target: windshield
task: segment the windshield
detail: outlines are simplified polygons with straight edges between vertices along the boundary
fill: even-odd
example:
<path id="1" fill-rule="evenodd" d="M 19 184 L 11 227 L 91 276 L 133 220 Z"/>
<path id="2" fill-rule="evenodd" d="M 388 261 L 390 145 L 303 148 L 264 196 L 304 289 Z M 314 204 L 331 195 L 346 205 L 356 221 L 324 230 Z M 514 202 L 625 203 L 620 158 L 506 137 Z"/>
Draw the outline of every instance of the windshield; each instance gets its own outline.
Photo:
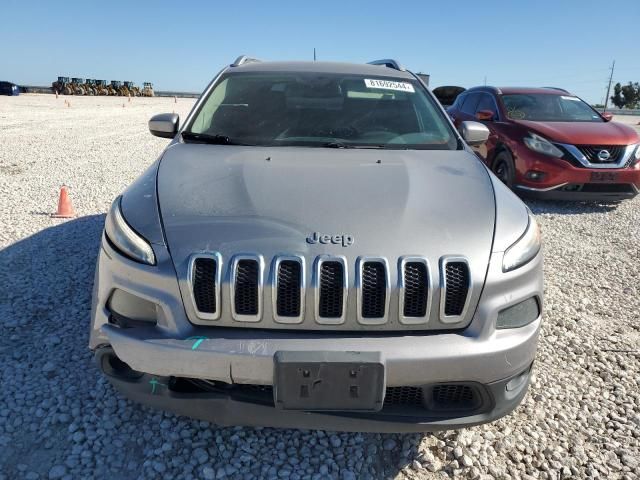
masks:
<path id="1" fill-rule="evenodd" d="M 599 114 L 579 98 L 574 96 L 549 94 L 509 94 L 501 97 L 507 112 L 508 117 L 514 120 L 519 120 L 559 122 L 601 122 L 603 121 Z"/>
<path id="2" fill-rule="evenodd" d="M 222 77 L 200 108 L 183 138 L 193 140 L 215 139 L 217 143 L 272 146 L 308 146 L 350 148 L 453 149 L 458 147 L 457 138 L 432 99 L 417 81 L 402 79 L 384 79 L 367 76 L 315 73 L 275 73 L 231 73 Z"/>

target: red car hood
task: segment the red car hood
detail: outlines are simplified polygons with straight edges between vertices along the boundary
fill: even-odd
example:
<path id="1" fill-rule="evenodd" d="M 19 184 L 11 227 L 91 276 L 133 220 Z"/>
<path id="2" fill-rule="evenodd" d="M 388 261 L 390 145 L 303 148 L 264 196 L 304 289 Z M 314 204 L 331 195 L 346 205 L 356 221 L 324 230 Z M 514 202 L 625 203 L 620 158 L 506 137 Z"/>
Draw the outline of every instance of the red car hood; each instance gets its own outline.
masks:
<path id="1" fill-rule="evenodd" d="M 554 142 L 578 145 L 627 145 L 637 143 L 640 141 L 638 134 L 632 127 L 622 124 L 614 122 L 603 123 L 599 122 L 541 122 L 520 120 L 515 122 L 540 135 Z"/>

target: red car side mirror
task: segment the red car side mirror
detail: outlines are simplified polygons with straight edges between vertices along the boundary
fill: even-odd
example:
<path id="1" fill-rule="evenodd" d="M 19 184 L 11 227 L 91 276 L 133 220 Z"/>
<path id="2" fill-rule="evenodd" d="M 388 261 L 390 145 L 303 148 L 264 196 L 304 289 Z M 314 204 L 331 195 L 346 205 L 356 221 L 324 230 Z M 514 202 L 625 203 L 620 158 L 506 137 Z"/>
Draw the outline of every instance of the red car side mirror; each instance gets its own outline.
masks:
<path id="1" fill-rule="evenodd" d="M 612 120 L 613 119 L 613 115 L 611 113 L 605 112 L 601 114 L 601 116 L 605 122 L 608 122 Z"/>
<path id="2" fill-rule="evenodd" d="M 494 119 L 495 114 L 493 111 L 489 110 L 479 110 L 475 115 L 477 120 L 486 121 L 490 121 Z"/>

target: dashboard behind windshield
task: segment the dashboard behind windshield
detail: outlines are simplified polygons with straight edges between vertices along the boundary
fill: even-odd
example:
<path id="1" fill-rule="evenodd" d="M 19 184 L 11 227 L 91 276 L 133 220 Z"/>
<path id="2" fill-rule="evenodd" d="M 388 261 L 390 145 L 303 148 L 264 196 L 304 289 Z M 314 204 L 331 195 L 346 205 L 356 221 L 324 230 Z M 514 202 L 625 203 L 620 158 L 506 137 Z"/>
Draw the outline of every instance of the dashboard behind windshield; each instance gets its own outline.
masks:
<path id="1" fill-rule="evenodd" d="M 603 120 L 600 115 L 578 97 L 567 95 L 541 94 L 506 94 L 501 97 L 509 118 L 515 120 L 571 122 L 602 122 Z"/>
<path id="2" fill-rule="evenodd" d="M 231 143 L 268 146 L 324 146 L 396 148 L 405 149 L 457 149 L 457 138 L 437 106 L 418 81 L 338 74 L 265 72 L 253 73 L 227 73 L 218 81 L 186 130 L 204 136 L 227 137 Z"/>

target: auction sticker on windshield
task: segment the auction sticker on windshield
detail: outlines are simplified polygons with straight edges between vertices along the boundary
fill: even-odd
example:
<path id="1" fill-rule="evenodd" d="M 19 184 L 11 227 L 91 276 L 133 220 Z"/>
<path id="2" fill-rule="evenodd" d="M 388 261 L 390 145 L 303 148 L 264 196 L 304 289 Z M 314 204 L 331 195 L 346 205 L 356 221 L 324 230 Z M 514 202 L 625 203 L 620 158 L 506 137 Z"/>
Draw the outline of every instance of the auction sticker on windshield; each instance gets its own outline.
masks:
<path id="1" fill-rule="evenodd" d="M 394 81 L 387 80 L 371 79 L 364 79 L 366 87 L 399 91 L 409 92 L 414 93 L 414 87 L 410 83 Z"/>

